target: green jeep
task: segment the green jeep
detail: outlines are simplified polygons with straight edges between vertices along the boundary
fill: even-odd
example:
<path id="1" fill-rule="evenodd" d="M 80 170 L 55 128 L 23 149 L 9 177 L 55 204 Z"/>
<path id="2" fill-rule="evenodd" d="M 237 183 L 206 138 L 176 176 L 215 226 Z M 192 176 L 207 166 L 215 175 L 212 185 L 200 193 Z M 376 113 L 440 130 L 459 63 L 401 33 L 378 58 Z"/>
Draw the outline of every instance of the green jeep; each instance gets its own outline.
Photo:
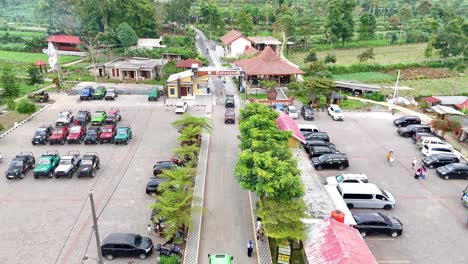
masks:
<path id="1" fill-rule="evenodd" d="M 128 126 L 119 126 L 117 129 L 116 135 L 114 137 L 114 143 L 117 144 L 124 143 L 122 144 L 127 144 L 130 139 L 131 141 L 132 137 L 132 131 L 130 127 Z"/>
<path id="2" fill-rule="evenodd" d="M 208 254 L 209 264 L 229 264 L 233 263 L 232 260 L 233 260 L 233 256 L 221 254 L 217 254 L 213 255 Z"/>
<path id="3" fill-rule="evenodd" d="M 34 178 L 44 177 L 48 177 L 51 178 L 55 175 L 54 169 L 58 166 L 60 158 L 58 152 L 50 152 L 48 151 L 47 153 L 41 156 L 34 170 L 33 171 Z"/>
<path id="4" fill-rule="evenodd" d="M 96 125 L 102 125 L 107 116 L 106 112 L 104 111 L 96 111 L 93 115 L 91 121 L 91 125 L 95 126 Z"/>
<path id="5" fill-rule="evenodd" d="M 148 97 L 148 101 L 157 101 L 159 97 L 159 90 L 156 88 L 153 88 L 149 89 Z"/>
<path id="6" fill-rule="evenodd" d="M 100 86 L 98 87 L 97 87 L 92 95 L 92 99 L 98 99 L 100 100 L 104 98 L 106 94 L 106 90 L 105 87 L 101 86 Z"/>

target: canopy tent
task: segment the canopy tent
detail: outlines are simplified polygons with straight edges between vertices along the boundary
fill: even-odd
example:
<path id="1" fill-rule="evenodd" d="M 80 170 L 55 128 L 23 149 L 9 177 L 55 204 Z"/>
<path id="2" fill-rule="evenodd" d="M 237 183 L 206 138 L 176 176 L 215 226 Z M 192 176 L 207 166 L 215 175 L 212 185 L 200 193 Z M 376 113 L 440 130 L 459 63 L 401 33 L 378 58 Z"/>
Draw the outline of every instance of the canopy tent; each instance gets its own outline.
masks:
<path id="1" fill-rule="evenodd" d="M 451 107 L 440 105 L 435 105 L 437 106 L 432 106 L 431 109 L 435 112 L 440 115 L 446 115 L 448 114 L 453 115 L 464 115 L 463 113 Z"/>

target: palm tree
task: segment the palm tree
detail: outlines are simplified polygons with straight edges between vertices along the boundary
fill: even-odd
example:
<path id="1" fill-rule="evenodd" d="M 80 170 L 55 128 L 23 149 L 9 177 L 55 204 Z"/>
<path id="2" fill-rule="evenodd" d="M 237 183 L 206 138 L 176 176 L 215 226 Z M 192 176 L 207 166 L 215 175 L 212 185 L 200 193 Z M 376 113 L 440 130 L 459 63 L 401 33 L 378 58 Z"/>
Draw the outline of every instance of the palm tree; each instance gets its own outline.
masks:
<path id="1" fill-rule="evenodd" d="M 200 147 L 196 145 L 193 145 L 189 146 L 183 146 L 178 148 L 174 150 L 174 154 L 178 157 L 180 162 L 184 164 L 186 166 L 193 167 L 195 166 L 198 160 L 198 154 L 200 150 Z"/>
<path id="2" fill-rule="evenodd" d="M 182 146 L 186 146 L 186 145 L 190 146 L 195 144 L 199 145 L 200 141 L 201 127 L 197 126 L 189 125 L 184 128 L 179 136 L 178 141 Z"/>
<path id="3" fill-rule="evenodd" d="M 170 170 L 165 170 L 157 177 L 168 179 L 168 181 L 160 183 L 158 187 L 158 191 L 162 192 L 163 194 L 168 191 L 179 190 L 186 190 L 190 189 L 193 185 L 193 178 L 196 174 L 195 170 L 191 168 L 187 168 L 183 167 L 184 168 L 174 168 Z"/>
<path id="4" fill-rule="evenodd" d="M 211 119 L 204 117 L 196 117 L 191 115 L 187 113 L 185 113 L 182 117 L 182 118 L 172 122 L 172 126 L 176 128 L 180 132 L 186 127 L 191 125 L 195 127 L 199 127 L 201 128 L 201 132 L 206 133 L 208 133 L 212 131 Z"/>

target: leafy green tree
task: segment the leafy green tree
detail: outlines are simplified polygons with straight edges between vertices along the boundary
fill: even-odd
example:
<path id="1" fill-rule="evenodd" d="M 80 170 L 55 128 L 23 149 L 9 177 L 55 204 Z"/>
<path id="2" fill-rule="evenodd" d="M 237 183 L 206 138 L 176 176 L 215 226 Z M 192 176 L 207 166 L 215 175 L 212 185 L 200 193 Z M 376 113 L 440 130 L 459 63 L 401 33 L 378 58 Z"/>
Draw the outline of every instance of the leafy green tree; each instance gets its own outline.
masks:
<path id="1" fill-rule="evenodd" d="M 273 25 L 273 29 L 276 31 L 281 33 L 284 32 L 286 36 L 290 36 L 294 34 L 295 28 L 295 21 L 294 17 L 290 14 L 286 13 L 280 17 L 275 22 Z"/>
<path id="2" fill-rule="evenodd" d="M 325 64 L 332 63 L 336 63 L 337 59 L 336 60 L 336 55 L 332 54 L 326 54 L 325 59 L 324 57 L 324 62 Z"/>
<path id="3" fill-rule="evenodd" d="M 193 186 L 193 178 L 197 171 L 192 168 L 181 167 L 183 168 L 176 168 L 169 170 L 163 170 L 161 174 L 157 177 L 167 179 L 167 181 L 160 183 L 158 187 L 158 191 L 162 192 L 169 191 L 173 191 L 174 189 L 187 190 Z"/>
<path id="4" fill-rule="evenodd" d="M 2 68 L 2 72 L 0 78 L 0 86 L 3 90 L 3 96 L 9 98 L 14 98 L 19 96 L 20 92 L 19 86 L 11 65 L 4 65 Z"/>
<path id="5" fill-rule="evenodd" d="M 181 118 L 171 123 L 172 126 L 177 129 L 181 132 L 186 126 L 200 127 L 202 133 L 208 133 L 212 131 L 212 126 L 211 121 L 209 118 L 201 117 L 196 117 L 191 115 L 187 113 L 185 113 Z"/>
<path id="6" fill-rule="evenodd" d="M 37 109 L 36 105 L 34 103 L 27 99 L 22 99 L 16 103 L 16 110 L 20 113 L 25 114 L 29 114 L 34 113 Z"/>
<path id="7" fill-rule="evenodd" d="M 373 48 L 369 48 L 365 50 L 357 55 L 357 57 L 361 63 L 364 62 L 374 59 L 375 59 L 375 55 L 374 50 Z"/>
<path id="8" fill-rule="evenodd" d="M 167 20 L 170 21 L 176 22 L 180 24 L 187 24 L 189 19 L 189 15 L 192 2 L 191 0 L 169 0 L 171 1 L 167 1 L 166 8 L 165 7 L 167 14 Z"/>
<path id="9" fill-rule="evenodd" d="M 325 33 L 332 42 L 336 40 L 341 40 L 342 44 L 351 39 L 354 31 L 353 10 L 357 3 L 353 0 L 331 0 L 328 4 L 328 11 L 325 28 L 326 29 Z"/>
<path id="10" fill-rule="evenodd" d="M 246 9 L 241 9 L 237 15 L 236 23 L 239 28 L 244 34 L 249 35 L 249 34 L 253 29 L 253 20 L 252 15 L 245 10 Z"/>
<path id="11" fill-rule="evenodd" d="M 132 28 L 128 23 L 122 23 L 117 27 L 116 32 L 119 40 L 122 45 L 125 48 L 126 52 L 128 48 L 132 46 L 137 44 L 138 40 L 138 37 L 135 32 Z"/>
<path id="12" fill-rule="evenodd" d="M 189 125 L 184 128 L 181 132 L 178 138 L 178 142 L 183 146 L 199 145 L 200 142 L 201 128 L 202 127 L 198 126 Z"/>
<path id="13" fill-rule="evenodd" d="M 200 13 L 203 19 L 203 22 L 209 26 L 210 30 L 215 31 L 221 26 L 223 25 L 223 21 L 221 15 L 221 11 L 218 5 L 214 2 L 201 2 L 200 5 Z"/>
<path id="14" fill-rule="evenodd" d="M 267 89 L 277 86 L 278 83 L 276 81 L 260 80 L 259 83 L 263 88 Z"/>
<path id="15" fill-rule="evenodd" d="M 32 85 L 40 84 L 44 83 L 44 81 L 42 75 L 40 71 L 37 67 L 33 66 L 30 66 L 27 71 L 28 72 L 29 82 Z"/>
<path id="16" fill-rule="evenodd" d="M 315 49 L 310 49 L 310 50 L 307 56 L 304 60 L 304 62 L 308 63 L 312 62 L 316 62 L 318 59 L 317 53 Z"/>
<path id="17" fill-rule="evenodd" d="M 433 55 L 433 50 L 434 48 L 432 42 L 428 42 L 426 47 L 424 53 L 425 58 L 428 59 L 432 57 Z"/>
<path id="18" fill-rule="evenodd" d="M 197 160 L 198 154 L 200 150 L 200 147 L 194 144 L 195 145 L 186 146 L 182 146 L 174 150 L 175 155 L 180 161 L 184 163 L 184 166 L 189 167 L 193 167 L 197 165 Z"/>
<path id="19" fill-rule="evenodd" d="M 408 28 L 408 24 L 410 20 L 412 17 L 412 10 L 410 6 L 409 5 L 405 5 L 399 9 L 399 21 L 400 21 L 402 26 L 400 28 L 400 38 L 402 34 L 404 29 L 407 28 Z"/>
<path id="20" fill-rule="evenodd" d="M 430 13 L 430 12 L 432 8 L 432 3 L 428 0 L 421 0 L 418 6 L 417 7 L 417 11 L 419 15 L 424 16 Z"/>
<path id="21" fill-rule="evenodd" d="M 453 56 L 457 56 L 462 54 L 466 51 L 467 47 L 466 43 L 467 41 L 467 37 L 464 33 L 462 29 L 463 23 L 463 19 L 452 19 L 439 31 L 437 35 L 434 43 L 434 47 L 438 50 L 442 58 L 447 58 Z"/>
<path id="22" fill-rule="evenodd" d="M 370 13 L 365 12 L 360 18 L 360 25 L 358 30 L 359 34 L 359 39 L 364 40 L 374 39 L 375 35 L 376 25 L 376 20 L 375 16 L 371 13 Z"/>

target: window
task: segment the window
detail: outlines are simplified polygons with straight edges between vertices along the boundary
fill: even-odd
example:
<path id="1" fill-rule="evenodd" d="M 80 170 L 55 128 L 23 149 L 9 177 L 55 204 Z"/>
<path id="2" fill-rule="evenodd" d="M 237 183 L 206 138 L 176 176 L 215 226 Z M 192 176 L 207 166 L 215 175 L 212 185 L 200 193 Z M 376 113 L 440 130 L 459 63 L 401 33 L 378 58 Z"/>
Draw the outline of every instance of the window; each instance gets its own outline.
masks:
<path id="1" fill-rule="evenodd" d="M 114 76 L 116 76 L 115 71 L 115 69 L 112 69 L 112 76 L 116 77 Z"/>
<path id="2" fill-rule="evenodd" d="M 170 95 L 174 95 L 175 93 L 175 89 L 174 88 L 170 88 Z"/>
<path id="3" fill-rule="evenodd" d="M 386 201 L 387 199 L 385 196 L 378 194 L 376 195 L 376 199 L 381 200 L 382 200 Z"/>
<path id="4" fill-rule="evenodd" d="M 345 199 L 354 199 L 365 200 L 369 200 L 373 198 L 373 195 L 371 194 L 344 194 L 343 197 Z"/>

